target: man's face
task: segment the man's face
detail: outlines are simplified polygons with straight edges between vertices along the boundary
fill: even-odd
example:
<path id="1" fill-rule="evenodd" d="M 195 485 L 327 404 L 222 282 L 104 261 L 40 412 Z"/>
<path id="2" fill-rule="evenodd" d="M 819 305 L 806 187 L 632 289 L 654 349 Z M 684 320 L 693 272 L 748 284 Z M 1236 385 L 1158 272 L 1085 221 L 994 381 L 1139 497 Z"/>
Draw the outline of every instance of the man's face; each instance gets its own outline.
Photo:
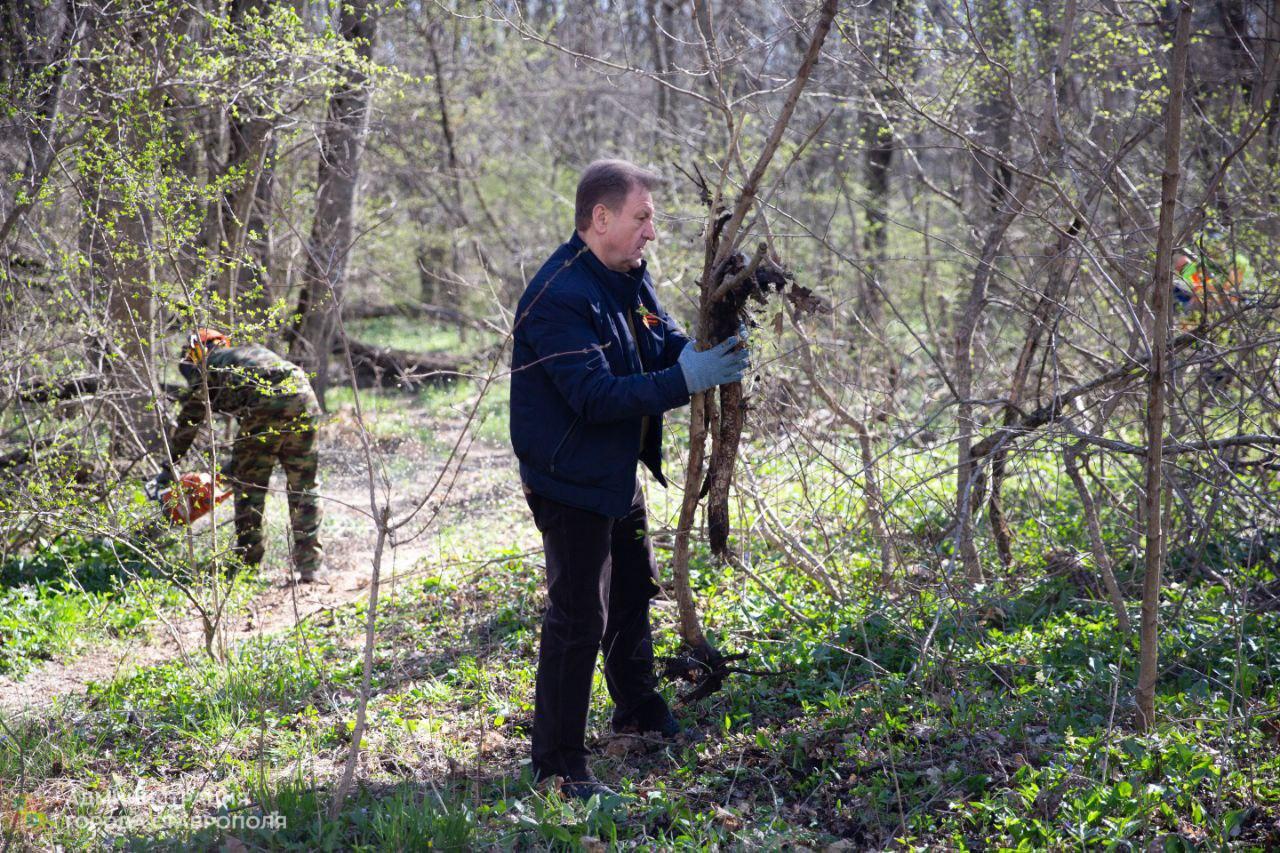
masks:
<path id="1" fill-rule="evenodd" d="M 655 207 L 649 190 L 638 185 L 633 186 L 617 211 L 611 210 L 604 205 L 597 205 L 593 218 L 594 239 L 592 248 L 601 262 L 611 269 L 622 273 L 640 266 L 646 244 L 656 238 L 654 223 Z"/>

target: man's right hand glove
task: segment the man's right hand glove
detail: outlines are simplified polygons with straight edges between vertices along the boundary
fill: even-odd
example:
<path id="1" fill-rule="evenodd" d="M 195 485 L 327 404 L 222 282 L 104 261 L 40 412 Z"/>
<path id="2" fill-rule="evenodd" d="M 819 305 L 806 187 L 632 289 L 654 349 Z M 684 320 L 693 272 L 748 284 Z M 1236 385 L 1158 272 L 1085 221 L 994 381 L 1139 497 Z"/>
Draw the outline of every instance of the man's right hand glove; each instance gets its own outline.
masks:
<path id="1" fill-rule="evenodd" d="M 689 394 L 699 393 L 720 385 L 741 380 L 749 364 L 749 354 L 745 347 L 735 352 L 730 352 L 740 341 L 740 337 L 736 335 L 705 351 L 697 351 L 693 343 L 687 344 L 677 360 L 684 376 Z"/>

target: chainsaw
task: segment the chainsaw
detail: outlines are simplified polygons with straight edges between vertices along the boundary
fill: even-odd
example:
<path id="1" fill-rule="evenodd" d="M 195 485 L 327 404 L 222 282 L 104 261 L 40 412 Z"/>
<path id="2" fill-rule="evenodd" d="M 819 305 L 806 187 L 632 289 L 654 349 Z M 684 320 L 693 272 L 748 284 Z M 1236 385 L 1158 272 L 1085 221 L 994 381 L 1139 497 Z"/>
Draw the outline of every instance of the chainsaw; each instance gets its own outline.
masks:
<path id="1" fill-rule="evenodd" d="M 182 474 L 176 481 L 166 482 L 158 476 L 148 481 L 143 488 L 147 497 L 156 502 L 172 524 L 183 524 L 190 525 L 210 512 L 216 504 L 220 504 L 234 493 L 221 475 L 213 477 L 207 472 Z"/>

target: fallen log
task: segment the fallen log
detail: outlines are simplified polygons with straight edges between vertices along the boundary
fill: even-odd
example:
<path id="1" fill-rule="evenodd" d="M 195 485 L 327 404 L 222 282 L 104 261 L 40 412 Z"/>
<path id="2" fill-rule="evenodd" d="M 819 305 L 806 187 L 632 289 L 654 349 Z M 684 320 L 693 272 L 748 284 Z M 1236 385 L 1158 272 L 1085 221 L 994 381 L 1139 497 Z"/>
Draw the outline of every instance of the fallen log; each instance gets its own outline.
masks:
<path id="1" fill-rule="evenodd" d="M 93 479 L 94 473 L 92 465 L 84 461 L 76 448 L 64 442 L 60 443 L 50 437 L 33 440 L 28 446 L 10 449 L 0 452 L 0 477 L 15 480 L 30 480 L 34 478 L 34 468 L 42 466 L 49 470 L 56 470 L 64 481 L 84 484 Z"/>
<path id="2" fill-rule="evenodd" d="M 459 359 L 449 356 L 414 353 L 389 347 L 381 347 L 346 338 L 345 349 L 349 351 L 355 384 L 359 388 L 397 388 L 411 391 L 430 384 L 443 384 L 459 376 L 461 364 Z M 333 353 L 341 358 L 344 354 L 344 342 L 340 339 L 335 344 Z"/>
<path id="3" fill-rule="evenodd" d="M 69 399 L 75 397 L 97 393 L 102 384 L 100 376 L 87 375 L 68 378 L 60 382 L 51 382 L 41 381 L 26 383 L 19 392 L 18 397 L 21 402 L 38 403 Z"/>
<path id="4" fill-rule="evenodd" d="M 362 304 L 345 306 L 343 313 L 344 319 L 375 319 L 391 317 L 401 317 L 411 319 L 427 318 L 441 322 L 482 330 L 487 328 L 483 322 L 461 311 L 452 308 L 425 303 L 393 304 Z"/>
<path id="5" fill-rule="evenodd" d="M 36 380 L 21 385 L 18 394 L 19 401 L 25 403 L 42 403 L 67 400 L 79 397 L 96 395 L 101 392 L 118 392 L 122 390 L 119 386 L 113 387 L 108 383 L 104 383 L 102 376 L 89 374 L 77 376 L 55 381 Z M 161 382 L 157 386 L 163 395 L 170 400 L 176 399 L 186 386 Z"/>

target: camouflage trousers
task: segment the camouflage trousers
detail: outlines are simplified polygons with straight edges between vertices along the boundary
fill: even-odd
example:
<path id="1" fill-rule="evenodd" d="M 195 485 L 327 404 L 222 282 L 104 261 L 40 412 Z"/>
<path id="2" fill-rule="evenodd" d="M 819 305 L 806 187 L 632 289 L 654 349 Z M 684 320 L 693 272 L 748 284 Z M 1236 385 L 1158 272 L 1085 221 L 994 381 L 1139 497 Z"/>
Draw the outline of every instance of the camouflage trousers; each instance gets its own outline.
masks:
<path id="1" fill-rule="evenodd" d="M 279 462 L 285 474 L 293 544 L 292 556 L 295 569 L 302 574 L 312 574 L 322 567 L 324 552 L 319 539 L 321 516 L 316 489 L 318 460 L 316 415 L 308 410 L 295 414 L 251 415 L 240 421 L 228 472 L 234 489 L 236 541 L 236 553 L 246 565 L 258 565 L 264 555 L 263 520 L 266 497 L 275 463 Z"/>

